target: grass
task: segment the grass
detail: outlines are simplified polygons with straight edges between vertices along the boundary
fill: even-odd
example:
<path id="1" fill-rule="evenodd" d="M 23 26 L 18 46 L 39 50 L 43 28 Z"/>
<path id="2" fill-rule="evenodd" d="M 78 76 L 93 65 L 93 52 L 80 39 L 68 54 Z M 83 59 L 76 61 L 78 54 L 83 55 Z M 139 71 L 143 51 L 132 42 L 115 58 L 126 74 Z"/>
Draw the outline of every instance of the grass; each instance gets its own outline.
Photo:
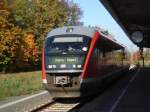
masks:
<path id="1" fill-rule="evenodd" d="M 11 96 L 16 96 L 28 94 L 34 93 L 39 90 L 42 90 L 43 89 L 42 86 L 41 71 L 37 71 L 33 72 L 26 72 L 20 73 L 4 74 L 0 74 L 0 100 L 4 99 Z"/>

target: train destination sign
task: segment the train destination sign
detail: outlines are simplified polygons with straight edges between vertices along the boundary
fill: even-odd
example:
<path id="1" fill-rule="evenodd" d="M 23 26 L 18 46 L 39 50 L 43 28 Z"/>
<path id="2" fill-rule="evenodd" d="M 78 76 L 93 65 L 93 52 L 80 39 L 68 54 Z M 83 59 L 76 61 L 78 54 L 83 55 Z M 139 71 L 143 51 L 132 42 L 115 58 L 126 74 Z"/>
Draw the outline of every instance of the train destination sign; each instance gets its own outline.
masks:
<path id="1" fill-rule="evenodd" d="M 78 63 L 78 57 L 54 57 L 56 58 L 51 58 L 52 62 L 53 63 L 57 64 L 66 63 L 73 64 Z"/>

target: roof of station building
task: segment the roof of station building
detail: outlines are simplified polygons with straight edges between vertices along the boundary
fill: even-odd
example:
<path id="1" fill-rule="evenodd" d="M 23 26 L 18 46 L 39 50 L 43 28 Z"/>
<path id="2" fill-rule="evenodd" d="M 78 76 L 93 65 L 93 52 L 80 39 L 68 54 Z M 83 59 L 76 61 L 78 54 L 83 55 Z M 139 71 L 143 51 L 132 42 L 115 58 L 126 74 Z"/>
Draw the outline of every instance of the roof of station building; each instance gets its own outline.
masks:
<path id="1" fill-rule="evenodd" d="M 99 0 L 105 7 L 112 16 L 116 21 L 122 28 L 131 40 L 132 42 L 133 40 L 131 38 L 131 34 L 136 31 L 141 31 L 143 34 L 143 39 L 142 43 L 138 44 L 137 45 L 137 46 L 148 47 L 150 48 L 150 0 Z"/>

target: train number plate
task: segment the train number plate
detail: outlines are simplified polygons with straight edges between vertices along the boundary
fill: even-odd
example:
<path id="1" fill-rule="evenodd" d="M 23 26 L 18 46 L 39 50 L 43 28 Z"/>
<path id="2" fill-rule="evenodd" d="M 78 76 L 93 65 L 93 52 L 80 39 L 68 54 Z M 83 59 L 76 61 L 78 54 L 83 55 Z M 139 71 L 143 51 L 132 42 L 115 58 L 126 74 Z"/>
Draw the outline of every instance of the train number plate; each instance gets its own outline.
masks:
<path id="1" fill-rule="evenodd" d="M 56 76 L 55 79 L 55 84 L 62 84 L 60 85 L 64 84 L 68 84 L 69 82 L 69 77 L 65 76 Z"/>

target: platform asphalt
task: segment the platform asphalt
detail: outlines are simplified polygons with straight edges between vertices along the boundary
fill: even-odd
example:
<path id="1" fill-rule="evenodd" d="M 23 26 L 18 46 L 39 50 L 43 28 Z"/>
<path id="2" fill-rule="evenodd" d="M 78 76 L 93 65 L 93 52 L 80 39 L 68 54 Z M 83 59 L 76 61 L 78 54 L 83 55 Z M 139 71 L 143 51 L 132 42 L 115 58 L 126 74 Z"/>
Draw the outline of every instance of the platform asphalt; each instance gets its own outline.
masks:
<path id="1" fill-rule="evenodd" d="M 150 68 L 146 67 L 144 68 L 140 68 L 135 71 L 131 71 L 119 80 L 109 88 L 93 100 L 87 104 L 86 104 L 78 111 L 81 112 L 149 112 L 150 110 Z"/>
<path id="2" fill-rule="evenodd" d="M 144 67 L 146 68 L 141 68 L 140 72 L 139 73 L 133 82 L 129 87 L 127 93 L 126 93 L 117 107 L 114 112 L 150 112 L 150 68 L 148 67 Z"/>

